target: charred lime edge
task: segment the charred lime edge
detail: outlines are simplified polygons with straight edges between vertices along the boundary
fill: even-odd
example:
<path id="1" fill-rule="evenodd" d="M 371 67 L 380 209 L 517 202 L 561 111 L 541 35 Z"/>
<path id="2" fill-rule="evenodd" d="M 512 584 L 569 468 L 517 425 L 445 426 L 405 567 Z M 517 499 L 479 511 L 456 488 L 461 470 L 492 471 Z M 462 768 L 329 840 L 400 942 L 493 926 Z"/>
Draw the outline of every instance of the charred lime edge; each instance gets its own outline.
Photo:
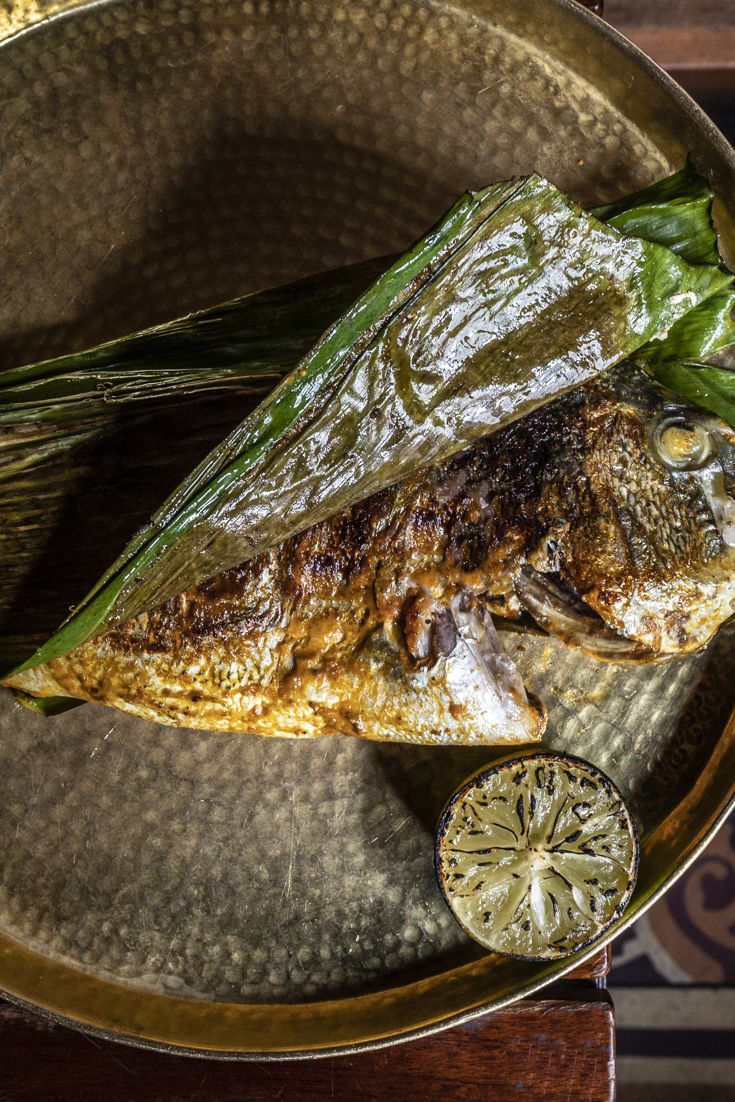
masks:
<path id="1" fill-rule="evenodd" d="M 563 959 L 591 946 L 603 937 L 611 925 L 621 917 L 630 902 L 636 887 L 640 858 L 640 842 L 637 824 L 624 797 L 617 786 L 605 772 L 585 759 L 576 755 L 541 749 L 526 752 L 515 750 L 505 754 L 467 777 L 456 789 L 447 801 L 440 815 L 435 832 L 434 857 L 434 869 L 438 885 L 444 900 L 454 919 L 467 936 L 491 953 L 517 960 L 548 963 Z M 620 800 L 631 826 L 633 841 L 633 864 L 624 898 L 598 933 L 566 951 L 551 956 L 531 955 L 506 952 L 487 946 L 472 934 L 458 918 L 449 900 L 440 869 L 440 849 L 449 824 L 450 813 L 457 801 L 472 787 L 479 787 L 488 776 L 507 767 L 539 760 L 550 760 L 556 764 L 567 763 L 583 768 L 598 780 Z"/>

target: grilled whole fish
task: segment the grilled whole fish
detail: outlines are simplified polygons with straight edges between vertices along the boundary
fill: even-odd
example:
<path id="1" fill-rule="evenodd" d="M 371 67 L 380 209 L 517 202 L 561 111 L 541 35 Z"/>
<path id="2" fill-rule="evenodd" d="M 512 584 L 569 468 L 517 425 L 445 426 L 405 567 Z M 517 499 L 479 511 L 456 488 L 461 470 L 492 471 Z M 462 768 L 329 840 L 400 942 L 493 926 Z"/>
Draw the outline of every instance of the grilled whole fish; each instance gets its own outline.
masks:
<path id="1" fill-rule="evenodd" d="M 545 710 L 526 696 L 520 677 L 497 639 L 491 613 L 510 619 L 529 613 L 543 628 L 597 656 L 624 661 L 654 661 L 694 652 L 706 644 L 735 607 L 735 431 L 714 416 L 677 398 L 627 363 L 435 467 L 388 489 L 51 662 L 10 678 L 7 684 L 37 695 L 66 695 L 107 704 L 167 724 L 270 735 L 309 736 L 338 732 L 378 739 L 445 745 L 534 741 L 543 734 Z"/>

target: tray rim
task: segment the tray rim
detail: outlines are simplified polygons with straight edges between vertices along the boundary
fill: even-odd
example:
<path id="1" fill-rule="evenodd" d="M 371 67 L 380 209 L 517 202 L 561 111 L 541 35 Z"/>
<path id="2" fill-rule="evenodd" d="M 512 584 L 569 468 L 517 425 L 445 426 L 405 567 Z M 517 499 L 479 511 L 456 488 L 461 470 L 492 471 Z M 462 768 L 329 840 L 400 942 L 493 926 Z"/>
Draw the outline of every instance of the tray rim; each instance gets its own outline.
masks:
<path id="1" fill-rule="evenodd" d="M 0 931 L 0 994 L 13 1004 L 61 1024 L 100 1038 L 158 1052 L 211 1059 L 251 1061 L 314 1059 L 369 1051 L 415 1040 L 464 1024 L 486 1013 L 505 1010 L 523 998 L 532 996 L 597 954 L 657 902 L 701 854 L 735 808 L 735 711 L 734 707 L 701 776 L 677 806 L 641 844 L 641 870 L 645 869 L 649 849 L 664 840 L 680 807 L 693 814 L 705 804 L 700 795 L 719 779 L 724 791 L 720 803 L 704 818 L 683 860 L 642 890 L 638 889 L 626 912 L 604 935 L 587 948 L 559 962 L 541 966 L 529 964 L 536 977 L 491 999 L 476 996 L 467 1003 L 466 987 L 481 987 L 493 968 L 493 954 L 433 976 L 372 993 L 297 1004 L 215 1003 L 154 992 L 85 972 L 72 964 L 50 958 Z M 312 1037 L 296 1046 L 269 1041 L 268 1021 L 277 1013 L 301 1030 L 314 1029 L 323 1036 L 319 1022 L 332 1017 L 345 1029 L 347 1006 L 374 1022 L 378 1009 L 384 1016 L 394 1003 L 401 1006 L 409 999 L 424 1002 L 444 1002 L 448 980 L 454 984 L 465 1006 L 453 1009 L 442 1006 L 425 1015 L 425 1020 L 401 1029 L 388 1025 L 383 1032 L 371 1027 L 371 1036 L 353 1036 L 335 1044 Z M 265 1047 L 230 1045 L 222 1032 L 222 1016 L 227 1017 L 227 1036 L 263 1036 Z M 202 1040 L 201 1026 L 214 1025 L 220 1042 L 211 1037 L 208 1044 L 193 1043 L 192 1028 Z M 13 963 L 21 985 L 7 984 L 7 962 Z M 161 1019 L 178 1031 L 178 1036 L 161 1036 Z M 151 1020 L 151 1011 L 162 1011 L 160 1020 Z M 71 986 L 72 1004 L 62 997 Z M 102 1011 L 89 1011 L 102 1001 Z M 137 1020 L 139 1028 L 129 1028 Z"/>

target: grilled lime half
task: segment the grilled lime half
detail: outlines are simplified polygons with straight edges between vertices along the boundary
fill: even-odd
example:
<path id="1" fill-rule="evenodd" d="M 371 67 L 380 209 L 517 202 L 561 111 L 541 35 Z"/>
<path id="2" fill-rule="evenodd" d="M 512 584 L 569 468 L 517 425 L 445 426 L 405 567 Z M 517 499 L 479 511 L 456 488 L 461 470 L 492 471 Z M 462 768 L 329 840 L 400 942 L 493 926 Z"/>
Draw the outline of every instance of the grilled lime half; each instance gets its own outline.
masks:
<path id="1" fill-rule="evenodd" d="M 469 778 L 448 801 L 437 827 L 435 857 L 438 880 L 447 903 L 464 930 L 488 949 L 510 956 L 532 960 L 554 960 L 586 946 L 598 938 L 625 909 L 634 889 L 640 855 L 636 826 L 619 791 L 599 769 L 576 757 L 542 751 L 507 756 Z"/>

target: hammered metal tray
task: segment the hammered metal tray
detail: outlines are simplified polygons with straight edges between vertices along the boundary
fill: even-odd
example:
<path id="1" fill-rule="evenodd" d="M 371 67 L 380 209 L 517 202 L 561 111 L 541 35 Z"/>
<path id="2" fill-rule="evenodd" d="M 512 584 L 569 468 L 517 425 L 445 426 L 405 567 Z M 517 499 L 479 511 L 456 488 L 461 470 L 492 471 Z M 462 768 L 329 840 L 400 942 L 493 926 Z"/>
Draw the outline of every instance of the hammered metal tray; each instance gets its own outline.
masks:
<path id="1" fill-rule="evenodd" d="M 80 347 L 273 283 L 407 246 L 465 189 L 537 168 L 582 202 L 601 201 L 676 169 L 691 150 L 722 194 L 735 193 L 735 156 L 709 122 L 654 66 L 596 19 L 568 0 L 330 3 L 107 0 L 73 8 L 7 38 L 0 46 L 0 99 L 5 109 L 1 173 L 6 283 L 0 327 L 5 366 Z M 11 997 L 90 1030 L 181 1051 L 263 1058 L 342 1051 L 409 1038 L 519 999 L 573 967 L 581 957 L 550 966 L 507 960 L 483 952 L 454 924 L 433 878 L 432 848 L 435 819 L 457 783 L 492 758 L 492 751 L 384 746 L 341 737 L 295 742 L 167 729 L 89 705 L 51 721 L 32 715 L 3 692 L 0 705 L 0 987 Z M 547 745 L 583 756 L 608 772 L 627 797 L 641 828 L 642 858 L 637 895 L 617 929 L 633 920 L 695 856 L 728 811 L 735 781 L 735 723 L 730 719 L 735 631 L 727 627 L 705 654 L 668 665 L 630 668 L 595 662 L 541 636 L 510 633 L 504 637 L 529 686 L 549 707 Z M 723 207 L 717 215 L 726 243 L 734 242 L 730 215 Z M 18 30 L 28 13 L 16 8 L 7 29 Z"/>

